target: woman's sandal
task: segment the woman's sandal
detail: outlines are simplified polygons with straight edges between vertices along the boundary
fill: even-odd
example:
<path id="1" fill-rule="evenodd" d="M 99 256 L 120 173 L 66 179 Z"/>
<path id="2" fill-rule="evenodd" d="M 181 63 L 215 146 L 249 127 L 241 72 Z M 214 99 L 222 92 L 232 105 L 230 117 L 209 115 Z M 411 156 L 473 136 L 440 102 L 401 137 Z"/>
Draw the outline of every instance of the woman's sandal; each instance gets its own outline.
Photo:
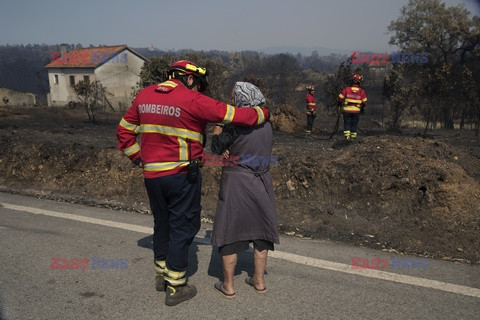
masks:
<path id="1" fill-rule="evenodd" d="M 257 289 L 254 284 L 253 285 L 252 279 L 251 277 L 247 277 L 245 280 L 246 283 L 254 288 L 255 292 L 260 293 L 258 294 L 262 294 L 266 292 L 266 287 L 265 287 L 262 289 Z"/>
<path id="2" fill-rule="evenodd" d="M 236 293 L 230 294 L 225 292 L 222 288 L 223 282 L 219 282 L 215 283 L 214 287 L 224 298 L 229 299 L 233 299 L 236 295 Z"/>

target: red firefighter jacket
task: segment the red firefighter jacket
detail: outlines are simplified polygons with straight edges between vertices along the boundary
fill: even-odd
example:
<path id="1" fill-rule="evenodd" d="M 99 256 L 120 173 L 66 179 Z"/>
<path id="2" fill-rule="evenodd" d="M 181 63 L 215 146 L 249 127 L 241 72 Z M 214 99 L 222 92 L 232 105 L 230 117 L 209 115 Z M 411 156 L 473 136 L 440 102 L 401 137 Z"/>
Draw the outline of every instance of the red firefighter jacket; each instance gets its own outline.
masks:
<path id="1" fill-rule="evenodd" d="M 355 84 L 350 87 L 344 88 L 337 98 L 338 103 L 342 103 L 343 113 L 361 113 L 361 108 L 365 106 L 367 101 L 367 98 L 364 90 L 357 85 L 359 84 Z"/>
<path id="2" fill-rule="evenodd" d="M 212 99 L 198 92 L 186 88 L 180 81 L 173 79 L 157 85 L 152 85 L 144 89 L 137 95 L 129 109 L 121 120 L 116 131 L 118 142 L 118 148 L 133 161 L 141 159 L 143 166 L 145 178 L 155 178 L 175 174 L 186 170 L 189 160 L 202 158 L 206 123 L 229 123 L 246 126 L 253 126 L 263 123 L 268 117 L 268 110 L 260 107 L 248 108 L 238 108 Z M 136 137 L 141 134 L 140 144 L 138 144 Z"/>
<path id="3" fill-rule="evenodd" d="M 307 112 L 310 111 L 316 111 L 316 103 L 314 98 L 312 94 L 309 92 L 306 97 L 306 105 Z"/>

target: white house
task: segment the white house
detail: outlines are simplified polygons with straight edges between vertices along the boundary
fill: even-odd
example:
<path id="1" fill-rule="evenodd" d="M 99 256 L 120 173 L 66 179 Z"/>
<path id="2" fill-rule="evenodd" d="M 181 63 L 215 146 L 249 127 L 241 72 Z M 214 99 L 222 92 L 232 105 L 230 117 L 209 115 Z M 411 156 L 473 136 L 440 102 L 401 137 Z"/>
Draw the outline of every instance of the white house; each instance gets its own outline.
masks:
<path id="1" fill-rule="evenodd" d="M 73 89 L 72 86 L 82 80 L 96 81 L 100 82 L 105 89 L 105 97 L 115 110 L 119 110 L 127 108 L 132 100 L 132 94 L 140 77 L 139 77 L 141 69 L 146 59 L 125 45 L 100 47 L 80 48 L 67 52 L 66 45 L 62 45 L 62 51 L 52 51 L 52 61 L 44 67 L 48 69 L 50 92 L 47 97 L 49 106 L 65 106 L 71 101 L 78 101 L 78 98 Z"/>

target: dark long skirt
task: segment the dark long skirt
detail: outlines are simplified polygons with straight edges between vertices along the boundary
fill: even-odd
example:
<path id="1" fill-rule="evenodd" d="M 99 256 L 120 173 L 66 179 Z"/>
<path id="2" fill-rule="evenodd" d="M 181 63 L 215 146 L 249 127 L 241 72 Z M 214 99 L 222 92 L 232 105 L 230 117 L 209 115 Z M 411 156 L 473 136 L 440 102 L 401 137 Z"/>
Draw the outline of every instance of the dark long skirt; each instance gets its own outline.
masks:
<path id="1" fill-rule="evenodd" d="M 271 158 L 272 140 L 272 130 L 270 122 L 254 128 L 238 128 L 240 134 L 230 149 L 230 156 L 240 157 L 240 166 L 233 166 L 223 167 L 219 195 L 212 236 L 212 244 L 219 247 L 239 241 L 248 240 L 265 240 L 275 243 L 279 243 L 274 194 L 269 162 L 264 160 Z M 260 157 L 260 161 L 251 161 Z"/>

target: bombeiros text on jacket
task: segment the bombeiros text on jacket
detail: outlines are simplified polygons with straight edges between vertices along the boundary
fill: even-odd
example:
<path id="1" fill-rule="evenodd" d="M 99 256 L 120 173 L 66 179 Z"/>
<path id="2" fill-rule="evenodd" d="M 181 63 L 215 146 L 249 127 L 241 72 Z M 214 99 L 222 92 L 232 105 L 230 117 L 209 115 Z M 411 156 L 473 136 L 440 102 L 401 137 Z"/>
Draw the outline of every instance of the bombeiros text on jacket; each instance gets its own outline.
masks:
<path id="1" fill-rule="evenodd" d="M 169 106 L 153 104 L 140 104 L 139 106 L 138 104 L 138 109 L 139 113 L 143 114 L 147 113 L 165 115 L 171 116 L 180 117 L 181 113 L 181 109 L 178 107 Z"/>

